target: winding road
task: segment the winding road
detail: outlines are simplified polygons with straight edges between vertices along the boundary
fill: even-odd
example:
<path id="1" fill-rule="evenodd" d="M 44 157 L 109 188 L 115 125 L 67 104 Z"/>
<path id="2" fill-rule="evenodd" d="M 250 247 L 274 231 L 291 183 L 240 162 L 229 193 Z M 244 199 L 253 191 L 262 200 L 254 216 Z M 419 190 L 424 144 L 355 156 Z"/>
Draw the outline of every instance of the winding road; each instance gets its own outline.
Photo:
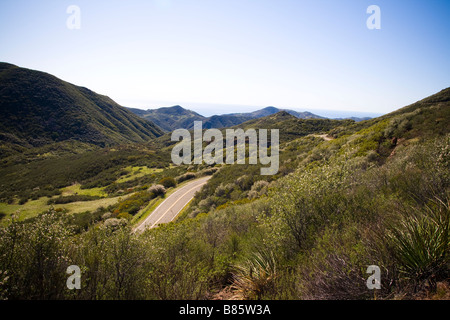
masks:
<path id="1" fill-rule="evenodd" d="M 171 222 L 189 202 L 194 196 L 196 192 L 200 190 L 207 182 L 212 176 L 208 176 L 193 181 L 188 183 L 182 187 L 177 190 L 169 196 L 133 231 L 137 232 L 141 232 L 148 228 L 152 228 L 156 227 L 160 224 Z"/>

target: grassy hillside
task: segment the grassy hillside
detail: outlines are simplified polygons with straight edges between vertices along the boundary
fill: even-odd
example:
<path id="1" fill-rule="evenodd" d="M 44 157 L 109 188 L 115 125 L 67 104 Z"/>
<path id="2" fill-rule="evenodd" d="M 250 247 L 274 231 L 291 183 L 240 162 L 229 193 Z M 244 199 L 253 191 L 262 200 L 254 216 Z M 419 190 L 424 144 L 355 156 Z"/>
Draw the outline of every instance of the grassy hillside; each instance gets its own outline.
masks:
<path id="1" fill-rule="evenodd" d="M 22 151 L 26 148 L 46 145 L 50 143 L 71 140 L 79 141 L 101 146 L 106 146 L 123 143 L 147 141 L 161 135 L 162 131 L 153 124 L 138 117 L 128 110 L 120 106 L 106 96 L 99 95 L 85 88 L 76 86 L 45 73 L 26 69 L 0 62 L 0 128 L 1 156 L 12 154 L 16 151 Z"/>
<path id="2" fill-rule="evenodd" d="M 133 165 L 147 166 L 151 168 L 160 168 L 169 167 L 170 153 L 156 153 L 154 149 L 141 145 L 130 145 L 111 148 L 106 148 L 74 154 L 68 154 L 43 157 L 36 157 L 31 160 L 14 157 L 17 161 L 0 167 L 0 202 L 10 202 L 17 198 L 23 201 L 32 198 L 36 199 L 42 196 L 52 196 L 60 193 L 59 189 L 77 182 L 82 184 L 84 188 L 103 187 L 115 182 L 124 172 L 124 168 Z"/>
<path id="3" fill-rule="evenodd" d="M 434 95 L 431 96 L 382 117 L 380 119 L 394 118 L 391 122 L 391 129 L 393 135 L 404 132 L 407 132 L 406 138 L 408 138 L 419 136 L 432 136 L 437 134 L 442 135 L 447 133 L 450 125 L 450 110 L 449 106 L 450 102 L 450 88 L 447 88 Z"/>
<path id="4" fill-rule="evenodd" d="M 352 120 L 341 120 L 319 119 L 300 119 L 292 115 L 286 111 L 280 111 L 278 113 L 261 118 L 248 121 L 234 127 L 235 128 L 241 128 L 245 130 L 253 128 L 254 129 L 280 129 L 280 141 L 284 143 L 300 137 L 315 133 L 325 133 L 336 127 L 342 126 L 346 127 L 354 123 Z"/>

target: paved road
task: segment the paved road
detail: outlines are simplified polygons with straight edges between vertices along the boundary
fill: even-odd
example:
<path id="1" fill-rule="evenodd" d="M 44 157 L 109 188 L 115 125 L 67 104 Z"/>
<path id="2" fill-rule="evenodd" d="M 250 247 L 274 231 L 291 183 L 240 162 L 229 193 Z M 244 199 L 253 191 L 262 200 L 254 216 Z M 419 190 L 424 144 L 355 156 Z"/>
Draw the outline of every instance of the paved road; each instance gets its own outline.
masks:
<path id="1" fill-rule="evenodd" d="M 148 228 L 154 228 L 159 224 L 171 222 L 179 213 L 189 202 L 194 196 L 196 192 L 200 190 L 207 182 L 212 176 L 208 176 L 193 181 L 180 188 L 169 196 L 134 230 L 140 232 Z"/>

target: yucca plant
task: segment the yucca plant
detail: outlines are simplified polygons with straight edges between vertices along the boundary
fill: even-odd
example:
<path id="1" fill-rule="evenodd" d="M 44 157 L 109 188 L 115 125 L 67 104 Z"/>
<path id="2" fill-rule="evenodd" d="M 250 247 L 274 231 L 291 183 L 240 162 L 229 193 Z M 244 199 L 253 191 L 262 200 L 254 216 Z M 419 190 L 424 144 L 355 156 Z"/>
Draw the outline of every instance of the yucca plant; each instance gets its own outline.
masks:
<path id="1" fill-rule="evenodd" d="M 450 252 L 450 208 L 448 199 L 445 201 L 439 200 L 432 201 L 431 205 L 426 206 L 424 212 L 418 212 L 403 219 L 398 227 L 391 228 L 388 234 L 388 240 L 393 246 L 395 259 L 399 265 L 399 269 L 404 278 L 414 281 L 416 286 L 427 281 L 434 288 L 437 280 L 442 277 L 448 275 Z"/>
<path id="2" fill-rule="evenodd" d="M 237 295 L 238 298 L 245 299 L 259 299 L 272 288 L 274 279 L 275 279 L 277 274 L 276 267 L 276 262 L 272 252 L 264 250 L 259 250 L 254 253 L 242 263 L 235 266 L 235 270 L 233 274 L 233 280 L 232 288 Z"/>

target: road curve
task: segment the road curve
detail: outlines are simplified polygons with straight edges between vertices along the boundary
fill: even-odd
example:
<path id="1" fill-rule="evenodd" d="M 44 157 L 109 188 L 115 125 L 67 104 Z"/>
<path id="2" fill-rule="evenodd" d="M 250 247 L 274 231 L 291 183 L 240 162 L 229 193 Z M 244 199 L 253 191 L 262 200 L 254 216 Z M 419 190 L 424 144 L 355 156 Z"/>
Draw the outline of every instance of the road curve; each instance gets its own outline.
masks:
<path id="1" fill-rule="evenodd" d="M 212 176 L 207 176 L 190 182 L 177 190 L 169 196 L 133 231 L 137 232 L 141 232 L 148 228 L 153 228 L 159 225 L 159 224 L 171 222 L 179 213 L 189 202 L 194 196 L 196 192 L 200 190 L 207 182 Z"/>

